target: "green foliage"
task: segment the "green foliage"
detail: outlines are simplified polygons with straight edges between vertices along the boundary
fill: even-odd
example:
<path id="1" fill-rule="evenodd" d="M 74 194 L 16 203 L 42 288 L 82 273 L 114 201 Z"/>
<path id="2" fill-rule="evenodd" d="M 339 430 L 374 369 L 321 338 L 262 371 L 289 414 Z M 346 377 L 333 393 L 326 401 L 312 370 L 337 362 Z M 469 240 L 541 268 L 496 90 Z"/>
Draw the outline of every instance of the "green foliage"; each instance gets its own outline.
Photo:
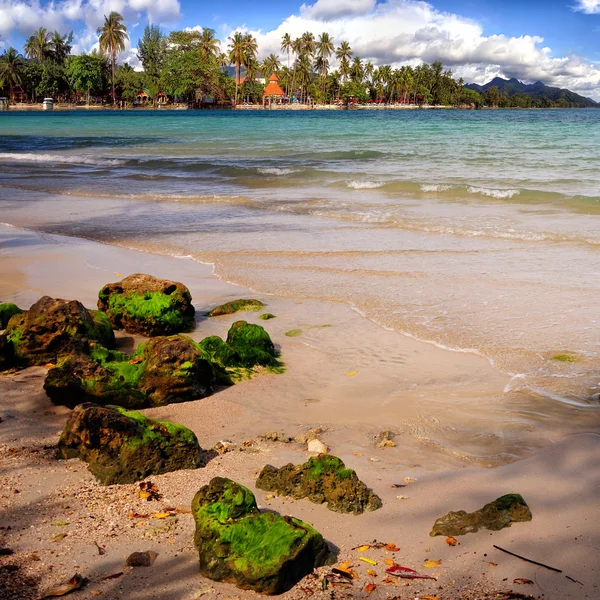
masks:
<path id="1" fill-rule="evenodd" d="M 93 53 L 75 56 L 70 58 L 67 64 L 66 74 L 71 87 L 74 90 L 86 94 L 89 103 L 91 94 L 104 94 L 107 88 L 107 66 L 105 60 L 99 55 Z"/>
<path id="2" fill-rule="evenodd" d="M 119 97 L 130 102 L 134 101 L 137 93 L 144 87 L 143 83 L 144 77 L 144 73 L 136 72 L 129 64 L 125 64 L 116 68 L 115 77 L 115 82 L 116 92 Z"/>
<path id="3" fill-rule="evenodd" d="M 145 27 L 144 32 L 138 43 L 138 50 L 137 55 L 143 66 L 146 75 L 153 78 L 159 78 L 161 74 L 167 53 L 167 37 L 163 34 L 158 26 L 149 24 Z"/>

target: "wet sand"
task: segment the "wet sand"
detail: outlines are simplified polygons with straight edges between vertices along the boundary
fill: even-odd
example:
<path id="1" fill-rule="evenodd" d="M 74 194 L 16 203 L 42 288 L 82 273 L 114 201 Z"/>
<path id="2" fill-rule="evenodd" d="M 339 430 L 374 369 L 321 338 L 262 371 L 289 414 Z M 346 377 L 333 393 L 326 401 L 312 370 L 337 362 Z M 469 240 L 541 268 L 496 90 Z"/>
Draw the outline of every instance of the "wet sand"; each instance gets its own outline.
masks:
<path id="1" fill-rule="evenodd" d="M 8 576 L 18 588 L 0 590 L 0 598 L 35 598 L 77 571 L 90 579 L 89 586 L 74 597 L 190 599 L 204 597 L 258 597 L 229 585 L 212 583 L 198 575 L 191 516 L 184 513 L 166 523 L 128 518 L 131 512 L 152 514 L 165 506 L 188 506 L 196 490 L 216 475 L 229 476 L 255 491 L 260 506 L 305 519 L 315 525 L 344 559 L 351 559 L 360 575 L 351 589 L 335 588 L 335 597 L 367 597 L 363 587 L 372 580 L 352 547 L 378 539 L 401 547 L 394 560 L 437 577 L 438 581 L 382 584 L 384 550 L 366 552 L 377 561 L 374 598 L 434 596 L 441 598 L 477 598 L 489 592 L 510 590 L 547 598 L 597 598 L 600 578 L 596 569 L 600 544 L 597 495 L 600 482 L 600 436 L 589 434 L 570 435 L 569 424 L 539 437 L 534 419 L 525 427 L 520 419 L 514 443 L 507 443 L 511 413 L 520 407 L 500 402 L 510 378 L 495 371 L 486 359 L 472 354 L 449 352 L 380 328 L 342 305 L 260 296 L 277 318 L 263 323 L 281 352 L 287 371 L 281 375 L 261 375 L 205 399 L 146 411 L 149 415 L 172 420 L 194 429 L 204 449 L 226 438 L 239 448 L 244 441 L 254 441 L 246 451 L 237 449 L 211 460 L 204 469 L 152 477 L 164 495 L 163 502 L 149 504 L 137 499 L 136 486 L 98 486 L 80 461 L 55 462 L 52 450 L 69 410 L 52 406 L 42 390 L 44 369 L 36 368 L 0 377 L 0 440 L 1 490 L 0 545 L 16 551 L 0 563 L 21 565 Z M 79 300 L 93 307 L 100 286 L 135 271 L 183 281 L 191 290 L 198 313 L 224 301 L 249 295 L 248 291 L 213 277 L 211 266 L 79 240 L 2 227 L 0 242 L 0 301 L 14 301 L 25 309 L 43 294 Z M 303 462 L 309 455 L 301 445 L 261 441 L 258 436 L 274 429 L 292 436 L 313 427 L 322 427 L 321 439 L 383 498 L 384 508 L 358 517 L 336 514 L 305 501 L 270 498 L 253 487 L 257 472 L 267 463 Z M 533 521 L 495 532 L 484 531 L 459 538 L 459 545 L 449 548 L 442 537 L 428 537 L 434 519 L 451 510 L 473 510 L 509 491 L 522 494 L 533 512 Z M 256 313 L 211 319 L 200 317 L 193 338 L 225 334 L 232 321 L 242 318 L 256 321 Z M 152 569 L 124 570 L 123 561 L 131 551 L 154 550 L 160 554 Z M 283 597 L 304 598 L 310 595 L 329 598 L 317 579 L 309 579 Z M 513 558 L 492 548 L 494 544 L 563 570 L 560 574 Z M 394 431 L 397 447 L 378 449 L 375 437 L 383 428 Z M 499 399 L 482 412 L 477 409 L 482 397 Z M 426 558 L 443 561 L 431 571 L 420 567 Z M 517 577 L 532 579 L 533 584 L 513 584 Z M 122 571 L 123 577 L 102 581 L 102 577 Z M 120 336 L 122 346 L 134 344 L 127 334 Z M 295 338 L 284 335 L 295 328 L 303 332 Z M 530 434 L 536 440 L 529 446 L 521 442 Z M 436 440 L 435 431 L 445 434 L 443 445 Z M 417 480 L 399 489 L 406 476 Z M 107 551 L 101 556 L 94 541 Z M 68 533 L 61 541 L 55 534 Z"/>

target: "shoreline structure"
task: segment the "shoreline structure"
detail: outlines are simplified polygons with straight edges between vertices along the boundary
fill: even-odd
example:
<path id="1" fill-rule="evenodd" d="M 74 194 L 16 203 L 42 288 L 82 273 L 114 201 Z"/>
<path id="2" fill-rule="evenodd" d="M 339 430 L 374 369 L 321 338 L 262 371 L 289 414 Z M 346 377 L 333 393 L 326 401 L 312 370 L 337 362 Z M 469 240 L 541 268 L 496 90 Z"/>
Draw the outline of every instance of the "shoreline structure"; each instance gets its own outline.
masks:
<path id="1" fill-rule="evenodd" d="M 340 410 L 361 422 L 361 415 L 373 412 L 373 403 L 364 401 L 375 380 L 350 377 L 344 371 L 362 359 L 348 357 L 340 364 L 332 363 L 328 349 L 283 335 L 296 321 L 315 319 L 314 303 L 264 296 L 269 311 L 279 315 L 266 326 L 281 350 L 287 369 L 283 375 L 262 375 L 203 399 L 144 411 L 149 417 L 170 420 L 193 429 L 204 449 L 230 439 L 235 450 L 212 459 L 204 468 L 152 477 L 164 497 L 160 504 L 139 500 L 137 485 L 99 486 L 80 461 L 56 461 L 52 449 L 70 411 L 52 405 L 41 389 L 45 368 L 36 367 L 1 377 L 0 463 L 3 475 L 1 546 L 11 548 L 15 554 L 0 559 L 17 567 L 0 580 L 5 585 L 23 585 L 6 598 L 32 599 L 79 572 L 89 579 L 87 591 L 102 593 L 102 597 L 179 600 L 199 597 L 256 599 L 259 595 L 203 579 L 197 571 L 197 553 L 192 545 L 193 518 L 184 512 L 196 491 L 214 476 L 228 476 L 253 490 L 260 507 L 301 518 L 315 526 L 338 551 L 337 561 L 350 560 L 359 577 L 349 591 L 350 597 L 364 598 L 369 582 L 377 586 L 370 598 L 434 596 L 447 599 L 485 598 L 510 589 L 559 600 L 597 598 L 600 577 L 596 568 L 600 538 L 596 496 L 600 481 L 600 435 L 588 433 L 575 434 L 542 449 L 528 458 L 490 469 L 435 466 L 430 450 L 423 452 L 421 464 L 409 464 L 391 448 L 379 448 L 371 437 L 339 427 Z M 124 275 L 138 271 L 185 282 L 200 310 L 243 295 L 248 291 L 218 279 L 209 265 L 73 238 L 43 234 L 4 225 L 0 228 L 0 299 L 27 306 L 43 294 L 78 299 L 92 307 L 98 289 L 121 271 Z M 321 438 L 383 499 L 383 509 L 357 517 L 332 513 L 322 506 L 267 494 L 255 488 L 256 473 L 266 464 L 303 463 L 308 455 L 302 445 L 265 440 L 259 436 L 273 427 L 293 435 L 311 427 L 322 427 Z M 426 381 L 445 367 L 456 374 L 457 361 L 484 369 L 485 358 L 448 352 L 380 329 L 349 309 L 330 305 L 332 327 L 315 330 L 315 336 L 330 336 L 335 349 L 335 335 L 344 325 L 360 335 L 372 335 L 384 345 L 391 335 L 406 357 L 417 355 L 399 368 L 413 381 Z M 521 493 L 532 510 L 534 520 L 492 533 L 484 531 L 460 537 L 456 548 L 428 535 L 435 519 L 453 509 L 472 511 L 506 493 Z M 425 560 L 442 561 L 426 572 L 437 580 L 383 583 L 384 552 L 363 554 L 378 563 L 379 578 L 368 574 L 355 548 L 374 539 L 400 546 L 395 561 L 420 571 Z M 305 588 L 318 600 L 331 596 L 320 587 L 320 578 L 308 577 L 281 598 L 294 600 L 306 597 Z M 159 553 L 153 569 L 122 568 L 130 552 L 149 550 Z M 220 334 L 238 316 L 200 320 L 193 335 Z M 131 518 L 131 514 L 152 513 L 168 505 L 182 508 L 180 515 L 167 519 Z M 495 545 L 562 570 L 558 573 L 500 553 Z M 331 398 L 331 370 L 336 373 L 337 402 Z M 121 335 L 121 345 L 134 341 Z"/>

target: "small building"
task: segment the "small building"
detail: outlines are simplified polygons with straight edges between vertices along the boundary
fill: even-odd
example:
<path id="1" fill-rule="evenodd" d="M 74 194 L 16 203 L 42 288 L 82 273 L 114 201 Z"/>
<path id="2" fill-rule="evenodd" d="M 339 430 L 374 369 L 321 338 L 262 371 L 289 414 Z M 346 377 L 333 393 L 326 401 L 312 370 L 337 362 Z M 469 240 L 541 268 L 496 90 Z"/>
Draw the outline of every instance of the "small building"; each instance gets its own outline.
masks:
<path id="1" fill-rule="evenodd" d="M 140 90 L 136 95 L 136 103 L 139 104 L 145 104 L 147 103 L 149 99 L 149 95 L 148 94 L 145 90 Z"/>
<path id="2" fill-rule="evenodd" d="M 263 105 L 265 106 L 273 104 L 280 104 L 286 96 L 279 84 L 279 79 L 274 72 L 269 78 L 269 82 L 265 88 L 263 92 Z"/>
<path id="3" fill-rule="evenodd" d="M 162 91 L 158 93 L 156 97 L 156 101 L 158 105 L 165 105 L 168 103 L 168 99 L 167 95 L 163 92 Z"/>

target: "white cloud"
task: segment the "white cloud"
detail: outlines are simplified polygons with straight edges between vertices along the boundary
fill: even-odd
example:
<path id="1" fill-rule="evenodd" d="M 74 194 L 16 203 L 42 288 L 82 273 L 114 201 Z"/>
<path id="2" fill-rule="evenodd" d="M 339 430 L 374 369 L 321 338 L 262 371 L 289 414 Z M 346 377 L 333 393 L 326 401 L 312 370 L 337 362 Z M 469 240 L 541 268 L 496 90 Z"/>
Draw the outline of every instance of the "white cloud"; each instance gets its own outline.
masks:
<path id="1" fill-rule="evenodd" d="M 332 35 L 336 44 L 346 39 L 357 55 L 376 64 L 390 64 L 394 66 L 439 60 L 468 82 L 485 83 L 495 76 L 514 77 L 528 83 L 540 80 L 546 84 L 576 90 L 580 94 L 600 99 L 600 69 L 577 56 L 553 57 L 551 49 L 543 45 L 543 38 L 534 34 L 517 37 L 509 37 L 501 34 L 484 36 L 482 26 L 472 19 L 437 10 L 429 3 L 416 0 L 388 0 L 377 4 L 361 0 L 338 2 L 337 6 L 343 5 L 344 10 L 336 17 L 334 0 L 318 0 L 314 4 L 302 6 L 299 14 L 288 17 L 276 29 L 269 31 L 251 31 L 257 39 L 261 58 L 272 52 L 284 56 L 280 41 L 286 32 L 294 38 L 309 30 L 316 36 L 325 31 Z M 589 4 L 600 5 L 600 0 L 580 0 Z"/>
<path id="2" fill-rule="evenodd" d="M 576 4 L 573 8 L 575 11 L 582 12 L 586 14 L 600 14 L 600 0 L 576 0 Z"/>

